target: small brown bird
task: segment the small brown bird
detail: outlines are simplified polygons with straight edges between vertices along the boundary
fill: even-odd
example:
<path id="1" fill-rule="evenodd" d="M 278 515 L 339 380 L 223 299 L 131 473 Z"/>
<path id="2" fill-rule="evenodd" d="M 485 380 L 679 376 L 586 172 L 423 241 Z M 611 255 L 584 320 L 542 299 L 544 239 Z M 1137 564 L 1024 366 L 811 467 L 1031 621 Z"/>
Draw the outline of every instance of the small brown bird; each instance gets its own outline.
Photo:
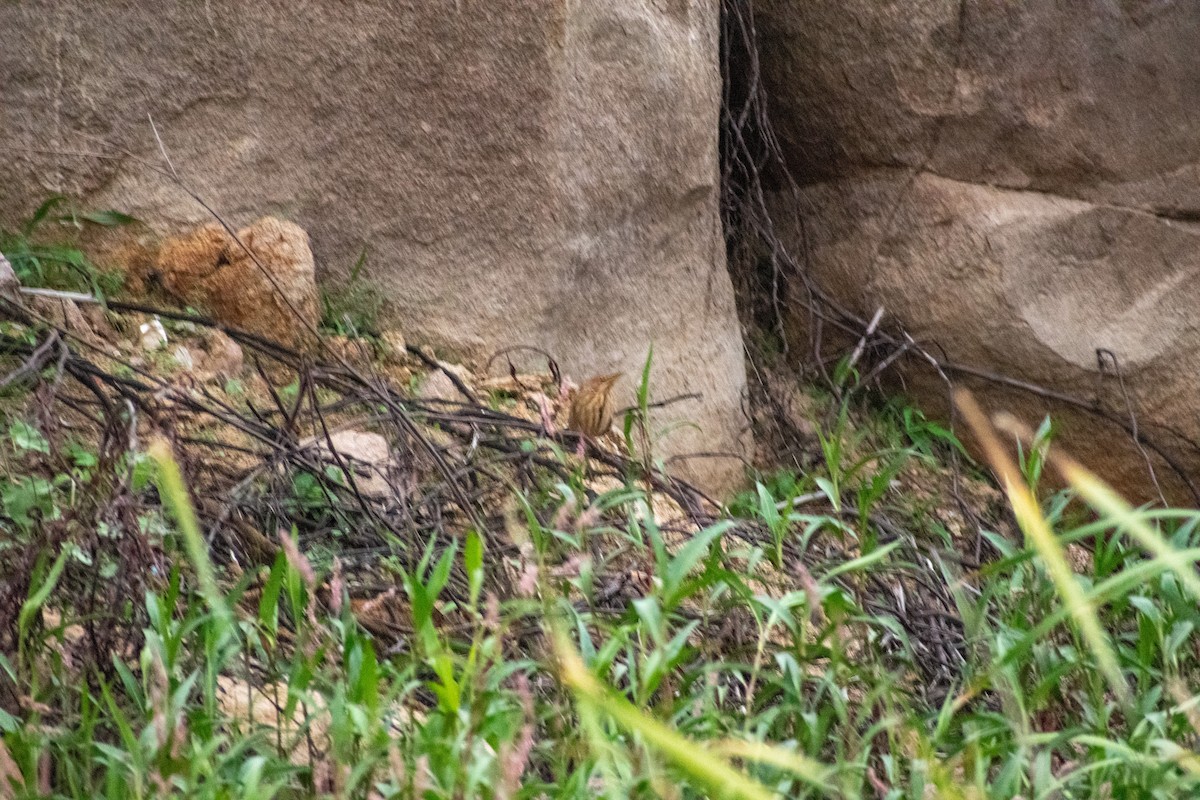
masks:
<path id="1" fill-rule="evenodd" d="M 622 372 L 588 378 L 575 392 L 570 405 L 568 423 L 568 429 L 580 433 L 586 438 L 599 438 L 610 431 L 615 411 L 615 404 L 612 394 L 613 387 L 622 376 Z M 584 443 L 581 439 L 581 450 Z"/>

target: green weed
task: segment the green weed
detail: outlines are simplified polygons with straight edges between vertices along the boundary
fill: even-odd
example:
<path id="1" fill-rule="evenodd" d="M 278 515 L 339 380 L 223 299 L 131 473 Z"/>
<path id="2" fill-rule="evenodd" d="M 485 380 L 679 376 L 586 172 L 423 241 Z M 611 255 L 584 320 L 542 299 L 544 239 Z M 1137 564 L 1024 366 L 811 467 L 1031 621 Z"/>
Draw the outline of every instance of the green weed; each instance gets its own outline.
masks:
<path id="1" fill-rule="evenodd" d="M 402 634 L 376 637 L 363 629 L 334 558 L 315 558 L 291 530 L 261 572 L 226 573 L 214 562 L 169 449 L 159 440 L 114 467 L 139 497 L 158 497 L 138 523 L 164 553 L 164 569 L 126 613 L 141 626 L 137 645 L 81 672 L 77 631 L 95 623 L 75 602 L 79 577 L 118 568 L 69 536 L 37 545 L 36 530 L 114 530 L 84 497 L 106 462 L 80 442 L 58 440 L 27 420 L 7 420 L 2 443 L 8 461 L 0 495 L 8 552 L 35 552 L 0 660 L 0 778 L 11 796 L 281 798 L 318 796 L 456 798 L 996 798 L 1187 797 L 1200 791 L 1196 688 L 1199 684 L 1200 512 L 1133 509 L 1088 471 L 1019 431 L 1022 460 L 1002 453 L 996 467 L 1027 537 L 1019 542 L 994 529 L 980 533 L 1000 557 L 968 571 L 939 534 L 897 529 L 907 501 L 893 483 L 905 465 L 933 467 L 957 446 L 922 417 L 899 412 L 874 425 L 869 412 L 839 404 L 821 436 L 821 461 L 811 474 L 777 472 L 730 505 L 733 513 L 686 532 L 658 522 L 639 480 L 590 495 L 581 466 L 569 479 L 515 489 L 501 538 L 465 528 L 457 540 L 422 542 L 415 561 L 391 560 Z M 331 493 L 343 475 L 297 476 L 288 501 L 310 518 L 337 513 Z M 928 687 L 928 618 L 955 625 L 954 663 L 941 693 Z M 633 445 L 649 405 L 649 359 L 625 438 Z M 1073 489 L 1040 502 L 1031 488 L 1054 469 Z M 932 584 L 946 588 L 932 608 L 921 601 Z M 504 600 L 489 593 L 498 583 L 514 587 Z M 1067 513 L 1067 501 L 1090 507 L 1091 514 Z"/>
<path id="2" fill-rule="evenodd" d="M 367 251 L 365 247 L 353 267 L 345 284 L 325 290 L 322 294 L 322 312 L 321 329 L 331 333 L 352 338 L 367 337 L 376 337 L 380 334 L 379 320 L 384 304 L 383 297 L 371 283 L 363 278 L 364 270 L 367 260 Z"/>
<path id="3" fill-rule="evenodd" d="M 77 245 L 78 236 L 87 225 L 110 227 L 130 224 L 137 221 L 127 215 L 111 210 L 80 212 L 64 196 L 54 196 L 45 201 L 18 231 L 0 230 L 0 251 L 9 261 L 23 286 L 42 287 L 89 293 L 102 299 L 119 291 L 123 279 L 119 274 L 101 269 L 94 265 Z"/>

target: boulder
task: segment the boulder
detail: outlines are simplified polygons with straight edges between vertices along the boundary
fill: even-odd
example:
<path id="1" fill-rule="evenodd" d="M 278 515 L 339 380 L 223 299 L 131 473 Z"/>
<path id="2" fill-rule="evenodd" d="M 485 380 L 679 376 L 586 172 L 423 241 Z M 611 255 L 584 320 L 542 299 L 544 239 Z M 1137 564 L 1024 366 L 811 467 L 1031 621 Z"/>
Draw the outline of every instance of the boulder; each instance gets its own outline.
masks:
<path id="1" fill-rule="evenodd" d="M 0 122 L 0 223 L 20 221 L 51 191 L 79 197 L 89 206 L 126 210 L 166 236 L 212 220 L 208 212 L 170 179 L 172 171 L 236 228 L 267 213 L 294 221 L 310 234 L 319 275 L 345 277 L 366 248 L 362 277 L 383 292 L 387 320 L 411 338 L 471 360 L 513 345 L 539 346 L 575 378 L 616 371 L 637 375 L 653 343 L 655 397 L 699 393 L 703 399 L 665 407 L 658 430 L 682 420 L 659 445 L 664 457 L 704 450 L 728 455 L 672 462 L 674 468 L 718 491 L 740 479 L 747 427 L 739 406 L 745 382 L 740 336 L 718 216 L 717 122 L 719 113 L 718 0 L 504 0 L 380 5 L 366 2 L 282 4 L 226 0 L 124 7 L 121 13 L 84 0 L 0 4 L 0 29 L 22 46 L 0 49 L 0 85 L 7 87 Z"/>
<path id="2" fill-rule="evenodd" d="M 4 255 L 0 252 L 0 298 L 15 303 L 20 303 L 20 282 L 13 268 L 10 263 Z"/>
<path id="3" fill-rule="evenodd" d="M 1200 330 L 1188 313 L 1200 299 L 1200 284 L 1191 279 L 1200 263 L 1199 129 L 1189 119 L 1200 98 L 1200 5 L 1181 3 L 1010 4 L 981 1 L 896 3 L 769 0 L 758 5 L 765 84 L 786 160 L 799 184 L 798 196 L 780 191 L 772 200 L 778 217 L 803 216 L 812 273 L 838 300 L 867 318 L 881 305 L 893 330 L 901 328 L 960 368 L 949 375 L 977 386 L 987 406 L 1008 408 L 1035 425 L 1047 412 L 1061 423 L 1062 443 L 1138 499 L 1158 497 L 1147 462 L 1172 500 L 1198 501 L 1159 453 L 1135 446 L 1127 430 L 1135 426 L 1196 482 L 1200 475 Z M 939 375 L 909 374 L 906 385 L 927 403 L 945 408 L 946 385 Z M 1018 390 L 1013 381 L 1038 384 L 1041 394 Z M 1009 378 L 1007 387 L 978 378 L 982 374 Z"/>
<path id="4" fill-rule="evenodd" d="M 391 452 L 387 440 L 381 435 L 371 432 L 352 430 L 340 430 L 332 433 L 327 441 L 319 438 L 315 440 L 320 448 L 323 460 L 328 464 L 345 463 L 353 472 L 354 488 L 364 496 L 377 499 L 391 496 L 395 493 L 389 480 Z"/>
<path id="5" fill-rule="evenodd" d="M 320 306 L 315 279 L 314 261 L 307 233 L 296 224 L 267 216 L 238 232 L 235 240 L 220 224 L 211 223 L 187 234 L 170 238 L 161 246 L 156 261 L 156 272 L 164 288 L 187 303 L 204 307 L 220 322 L 290 344 L 298 344 L 311 339 L 320 320 Z"/>
<path id="6" fill-rule="evenodd" d="M 444 403 L 462 403 L 470 400 L 458 388 L 451 377 L 443 370 L 439 369 L 428 372 L 421 381 L 417 390 L 417 397 L 422 400 Z M 460 377 L 463 377 L 458 370 L 450 370 Z M 448 368 L 454 365 L 447 365 Z"/>
<path id="7" fill-rule="evenodd" d="M 239 344 L 220 330 L 208 329 L 201 332 L 199 347 L 200 356 L 194 374 L 199 382 L 217 381 L 223 383 L 237 378 L 243 372 L 245 364 L 244 354 Z"/>

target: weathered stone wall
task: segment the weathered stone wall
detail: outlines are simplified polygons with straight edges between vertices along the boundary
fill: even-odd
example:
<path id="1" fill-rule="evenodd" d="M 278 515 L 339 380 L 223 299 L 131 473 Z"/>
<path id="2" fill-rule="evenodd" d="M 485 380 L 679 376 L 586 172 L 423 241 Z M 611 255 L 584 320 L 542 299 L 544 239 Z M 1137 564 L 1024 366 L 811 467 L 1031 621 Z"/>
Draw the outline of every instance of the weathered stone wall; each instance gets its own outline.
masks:
<path id="1" fill-rule="evenodd" d="M 416 3 L 324 2 L 20 2 L 0 5 L 0 149 L 0 221 L 15 222 L 53 191 L 130 212 L 165 234 L 208 219 L 205 211 L 154 170 L 165 168 L 147 118 L 152 116 L 175 168 L 235 228 L 269 213 L 296 221 L 310 233 L 319 275 L 344 273 L 367 246 L 367 277 L 386 292 L 389 316 L 412 337 L 481 355 L 515 343 L 535 345 L 555 354 L 573 378 L 624 368 L 627 400 L 650 343 L 654 343 L 656 396 L 699 391 L 704 400 L 672 407 L 666 416 L 693 420 L 700 428 L 679 428 L 662 444 L 667 455 L 698 451 L 741 451 L 744 441 L 740 400 L 745 380 L 741 346 L 717 215 L 718 15 L 717 0 L 432 0 Z M 737 459 L 691 461 L 692 473 L 713 488 L 727 487 L 741 473 Z M 107 155 L 105 159 L 70 156 L 79 151 Z"/>
<path id="2" fill-rule="evenodd" d="M 880 305 L 918 339 L 941 346 L 949 359 L 1079 396 L 1138 423 L 1200 477 L 1200 422 L 1200 330 L 1193 311 L 1200 302 L 1200 178 L 1200 129 L 1192 119 L 1200 103 L 1200 4 L 1179 2 L 996 3 L 985 0 L 914 0 L 910 2 L 765 0 L 759 3 L 759 32 L 774 120 L 792 169 L 802 183 L 800 210 L 808 224 L 814 273 L 843 301 L 868 317 Z M 1120 429 L 1049 399 L 977 383 L 992 406 L 1008 406 L 1035 423 L 1047 411 L 1063 422 L 1068 447 L 1142 497 L 1152 496 L 1143 457 Z M 1098 367 L 1097 349 L 1116 354 L 1132 404 L 1128 404 L 1113 370 Z M 916 378 L 909 385 L 933 403 L 945 401 L 944 383 Z M 781 217 L 796 213 L 790 199 L 780 196 Z M 1159 478 L 1180 489 L 1156 457 Z"/>

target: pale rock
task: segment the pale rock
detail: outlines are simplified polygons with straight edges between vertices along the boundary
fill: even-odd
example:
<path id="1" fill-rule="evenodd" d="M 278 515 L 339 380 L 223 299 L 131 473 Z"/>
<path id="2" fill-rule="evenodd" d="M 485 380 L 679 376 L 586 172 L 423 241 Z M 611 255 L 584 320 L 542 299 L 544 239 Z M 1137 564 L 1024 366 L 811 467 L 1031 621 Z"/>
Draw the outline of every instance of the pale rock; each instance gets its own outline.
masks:
<path id="1" fill-rule="evenodd" d="M 448 373 L 465 384 L 469 384 L 472 379 L 471 373 L 466 367 L 462 365 L 444 361 L 438 361 L 437 364 L 441 371 Z"/>
<path id="2" fill-rule="evenodd" d="M 0 252 L 0 296 L 10 301 L 20 303 L 20 282 L 11 264 L 4 255 Z"/>
<path id="3" fill-rule="evenodd" d="M 195 369 L 196 365 L 195 360 L 190 349 L 183 345 L 179 345 L 170 353 L 177 366 L 185 372 L 192 373 Z"/>
<path id="4" fill-rule="evenodd" d="M 330 465 L 336 465 L 339 458 L 347 463 L 353 472 L 353 479 L 358 490 L 365 497 L 376 499 L 385 498 L 393 493 L 388 477 L 391 454 L 387 440 L 381 435 L 371 432 L 355 430 L 344 430 L 331 433 L 327 439 L 324 435 L 309 437 L 300 443 L 301 447 L 314 447 L 322 454 L 322 458 Z"/>
<path id="5" fill-rule="evenodd" d="M 395 365 L 404 365 L 408 360 L 407 343 L 402 331 L 398 329 L 388 329 L 381 334 L 382 354 L 386 362 Z"/>
<path id="6" fill-rule="evenodd" d="M 462 403 L 468 400 L 457 387 L 449 376 L 441 370 L 433 370 L 423 379 L 417 391 L 418 399 L 429 401 L 455 402 Z"/>
<path id="7" fill-rule="evenodd" d="M 1050 392 L 1040 396 L 954 373 L 950 377 L 977 390 L 985 407 L 1010 410 L 1033 427 L 1048 413 L 1059 423 L 1061 445 L 1140 501 L 1157 498 L 1145 461 L 1148 457 L 1170 499 L 1196 502 L 1160 456 L 1139 450 L 1120 426 L 1054 399 L 1055 392 L 1098 405 L 1164 447 L 1196 483 L 1200 469 L 1200 327 L 1193 321 L 1200 302 L 1200 181 L 1200 130 L 1190 117 L 1200 102 L 1200 6 L 1194 3 L 1025 3 L 846 0 L 763 0 L 756 8 L 766 92 L 785 158 L 800 184 L 798 195 L 783 191 L 772 198 L 777 220 L 804 219 L 805 234 L 782 228 L 820 285 L 865 319 L 882 305 L 887 329 L 903 329 L 932 352 L 974 370 L 1038 384 Z M 948 413 L 946 382 L 912 358 L 903 386 L 931 409 Z M 791 297 L 794 330 L 803 333 L 806 298 L 800 290 Z M 1115 353 L 1118 366 L 1097 351 Z M 799 341 L 792 352 L 810 351 Z"/>
<path id="8" fill-rule="evenodd" d="M 139 343 L 144 352 L 152 352 L 166 346 L 168 339 L 167 333 L 161 321 L 157 316 L 139 325 Z"/>
<path id="9" fill-rule="evenodd" d="M 240 345 L 220 330 L 211 329 L 206 331 L 202 339 L 203 356 L 197 369 L 197 377 L 204 381 L 216 379 L 223 382 L 235 378 L 241 374 L 244 368 L 244 354 Z"/>

